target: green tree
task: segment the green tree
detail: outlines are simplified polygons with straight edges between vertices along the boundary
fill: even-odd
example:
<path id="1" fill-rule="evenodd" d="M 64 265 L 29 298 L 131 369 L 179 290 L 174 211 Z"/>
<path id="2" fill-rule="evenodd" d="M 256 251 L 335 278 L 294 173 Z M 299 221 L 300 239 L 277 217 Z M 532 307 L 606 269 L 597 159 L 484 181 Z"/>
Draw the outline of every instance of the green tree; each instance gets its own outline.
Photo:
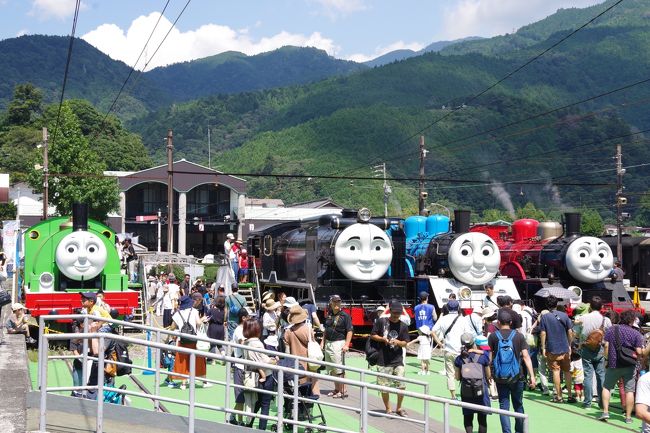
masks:
<path id="1" fill-rule="evenodd" d="M 118 186 L 115 180 L 103 178 L 103 172 L 106 166 L 99 157 L 90 147 L 87 140 L 83 135 L 78 120 L 66 101 L 61 108 L 59 128 L 55 131 L 56 107 L 52 107 L 51 111 L 47 117 L 51 119 L 49 123 L 50 136 L 49 155 L 49 169 L 52 174 L 49 186 L 50 196 L 50 204 L 56 206 L 58 214 L 63 215 L 71 214 L 73 203 L 79 202 L 88 204 L 90 217 L 101 221 L 105 220 L 108 213 L 117 209 L 119 196 Z M 40 170 L 32 169 L 29 178 L 30 185 L 38 192 L 42 192 L 42 174 Z"/>
<path id="2" fill-rule="evenodd" d="M 594 236 L 601 236 L 604 231 L 604 223 L 602 218 L 596 210 L 592 209 L 583 208 L 581 211 L 582 216 L 581 219 L 581 225 L 580 230 L 583 235 Z"/>
<path id="3" fill-rule="evenodd" d="M 532 202 L 527 202 L 523 208 L 517 208 L 515 213 L 517 219 L 530 218 L 540 221 L 547 219 L 545 213 L 541 210 L 536 208 Z"/>
<path id="4" fill-rule="evenodd" d="M 27 125 L 33 120 L 32 115 L 41 115 L 42 109 L 42 92 L 31 83 L 19 84 L 15 87 L 13 99 L 9 104 L 7 111 L 6 123 L 9 125 Z"/>
<path id="5" fill-rule="evenodd" d="M 0 171 L 10 173 L 12 182 L 17 182 L 26 180 L 27 175 L 33 167 L 33 162 L 38 152 L 37 145 L 41 143 L 42 137 L 42 132 L 32 127 L 24 126 L 11 126 L 0 133 Z"/>
<path id="6" fill-rule="evenodd" d="M 637 224 L 644 227 L 650 227 L 650 190 L 647 190 L 641 197 L 638 209 L 634 218 Z"/>
<path id="7" fill-rule="evenodd" d="M 501 220 L 511 222 L 512 218 L 508 212 L 504 210 L 500 209 L 485 209 L 482 213 L 481 218 L 483 222 L 491 222 Z"/>
<path id="8" fill-rule="evenodd" d="M 10 203 L 6 203 L 0 204 L 0 220 L 12 220 L 16 218 L 17 209 L 13 202 L 8 202 Z"/>

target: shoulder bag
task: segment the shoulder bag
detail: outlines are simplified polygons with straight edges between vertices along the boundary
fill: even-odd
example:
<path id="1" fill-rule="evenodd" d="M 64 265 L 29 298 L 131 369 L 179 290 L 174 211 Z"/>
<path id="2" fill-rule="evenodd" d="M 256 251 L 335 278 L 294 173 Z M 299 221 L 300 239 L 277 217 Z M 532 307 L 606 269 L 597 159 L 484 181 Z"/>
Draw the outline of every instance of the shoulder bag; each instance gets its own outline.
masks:
<path id="1" fill-rule="evenodd" d="M 616 364 L 615 368 L 621 368 L 633 366 L 636 366 L 637 362 L 637 355 L 636 350 L 622 345 L 620 337 L 620 325 L 615 325 L 614 328 L 615 343 L 616 355 Z"/>

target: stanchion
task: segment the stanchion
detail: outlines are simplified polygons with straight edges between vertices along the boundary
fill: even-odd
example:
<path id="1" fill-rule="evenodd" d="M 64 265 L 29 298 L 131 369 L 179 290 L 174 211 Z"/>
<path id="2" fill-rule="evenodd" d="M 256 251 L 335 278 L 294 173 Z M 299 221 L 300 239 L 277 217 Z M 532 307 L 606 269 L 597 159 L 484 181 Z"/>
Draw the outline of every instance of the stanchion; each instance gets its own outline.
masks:
<path id="1" fill-rule="evenodd" d="M 152 368 L 152 350 L 151 346 L 147 346 L 147 367 L 151 369 Z M 152 318 L 152 314 L 151 310 L 147 310 L 147 318 L 148 326 L 153 327 Z M 154 375 L 156 371 L 146 370 L 141 374 L 146 375 Z M 147 337 L 147 341 L 151 341 L 151 330 L 146 330 Z"/>

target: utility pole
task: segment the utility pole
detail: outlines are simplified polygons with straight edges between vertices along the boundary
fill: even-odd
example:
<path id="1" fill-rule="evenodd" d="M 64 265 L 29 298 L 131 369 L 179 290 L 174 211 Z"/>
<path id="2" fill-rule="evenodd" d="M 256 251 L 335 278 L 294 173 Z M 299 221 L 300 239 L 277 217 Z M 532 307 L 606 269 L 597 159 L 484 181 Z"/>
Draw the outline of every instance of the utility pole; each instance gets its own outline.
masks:
<path id="1" fill-rule="evenodd" d="M 425 202 L 428 195 L 424 190 L 424 174 L 425 176 L 424 167 L 424 159 L 426 156 L 427 151 L 424 147 L 424 136 L 420 136 L 420 146 L 419 144 L 420 151 L 419 180 L 419 195 L 418 193 L 419 201 L 419 215 L 423 215 L 426 206 Z"/>
<path id="2" fill-rule="evenodd" d="M 384 182 L 383 183 L 383 188 L 384 196 L 383 194 L 384 210 L 384 218 L 388 218 L 388 204 L 389 196 L 392 192 L 391 187 L 387 184 L 386 162 L 373 167 L 375 173 L 382 174 Z"/>
<path id="3" fill-rule="evenodd" d="M 210 127 L 208 123 L 207 133 L 208 137 L 208 167 L 211 168 L 211 144 Z"/>
<path id="4" fill-rule="evenodd" d="M 157 252 L 160 253 L 161 251 L 161 210 L 159 209 L 157 213 Z"/>
<path id="5" fill-rule="evenodd" d="M 167 249 L 169 253 L 173 253 L 173 223 L 174 219 L 173 206 L 174 197 L 173 190 L 173 134 L 172 129 L 168 129 L 167 143 L 168 175 L 168 216 L 167 214 L 168 232 Z"/>
<path id="6" fill-rule="evenodd" d="M 48 157 L 48 131 L 46 127 L 42 127 L 43 145 L 43 171 L 44 177 L 43 186 L 44 190 L 43 201 L 43 214 L 42 219 L 46 220 L 48 215 L 49 193 L 49 170 L 48 166 L 49 162 Z"/>
<path id="7" fill-rule="evenodd" d="M 616 212 L 617 234 L 617 258 L 622 264 L 622 208 L 627 202 L 627 198 L 623 197 L 623 192 L 624 188 L 623 183 L 623 176 L 626 170 L 622 168 L 622 153 L 621 144 L 616 144 L 616 172 L 617 176 L 616 195 Z"/>

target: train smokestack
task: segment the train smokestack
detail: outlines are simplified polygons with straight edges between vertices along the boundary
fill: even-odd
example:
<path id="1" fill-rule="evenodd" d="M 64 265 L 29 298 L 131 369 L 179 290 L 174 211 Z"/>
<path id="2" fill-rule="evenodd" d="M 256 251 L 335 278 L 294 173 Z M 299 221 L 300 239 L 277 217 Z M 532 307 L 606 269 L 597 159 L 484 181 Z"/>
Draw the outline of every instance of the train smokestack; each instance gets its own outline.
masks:
<path id="1" fill-rule="evenodd" d="M 464 233 L 469 231 L 470 225 L 470 221 L 471 211 L 467 210 L 454 210 L 454 216 L 453 231 L 456 233 Z"/>
<path id="2" fill-rule="evenodd" d="M 575 236 L 580 235 L 581 217 L 581 213 L 571 213 L 567 212 L 565 215 L 565 237 Z"/>
<path id="3" fill-rule="evenodd" d="M 78 203 L 74 203 L 72 209 L 73 231 L 88 231 L 88 208 L 86 204 Z"/>

